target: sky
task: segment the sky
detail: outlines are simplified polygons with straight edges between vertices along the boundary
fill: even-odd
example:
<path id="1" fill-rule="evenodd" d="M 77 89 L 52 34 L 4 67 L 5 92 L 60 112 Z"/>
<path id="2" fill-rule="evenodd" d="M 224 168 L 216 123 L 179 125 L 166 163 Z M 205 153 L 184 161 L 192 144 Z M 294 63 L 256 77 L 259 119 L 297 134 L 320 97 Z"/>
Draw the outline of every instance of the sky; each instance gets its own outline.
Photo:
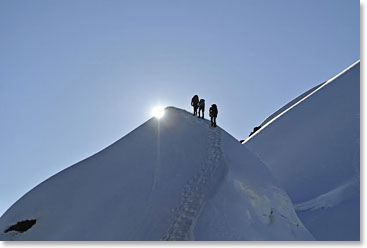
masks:
<path id="1" fill-rule="evenodd" d="M 124 136 L 150 118 L 153 107 L 157 105 L 173 106 L 191 111 L 191 98 L 195 93 L 206 100 L 206 118 L 210 104 L 216 103 L 219 111 L 217 124 L 239 140 L 246 138 L 253 128 L 282 106 L 307 90 L 331 78 L 360 58 L 360 2 L 356 0 L 193 0 L 179 1 L 103 0 L 23 1 L 5 0 L 0 2 L 0 171 L 0 216 L 25 193 L 44 180 L 65 168 L 99 151 Z"/>

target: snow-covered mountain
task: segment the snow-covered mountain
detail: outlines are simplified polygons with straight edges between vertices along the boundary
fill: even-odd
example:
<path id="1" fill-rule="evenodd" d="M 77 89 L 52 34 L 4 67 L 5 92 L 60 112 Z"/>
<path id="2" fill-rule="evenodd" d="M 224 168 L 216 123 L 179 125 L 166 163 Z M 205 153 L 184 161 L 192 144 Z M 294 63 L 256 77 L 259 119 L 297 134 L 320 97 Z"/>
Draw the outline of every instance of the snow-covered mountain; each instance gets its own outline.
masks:
<path id="1" fill-rule="evenodd" d="M 265 164 L 287 192 L 294 203 L 298 215 L 304 224 L 317 240 L 360 240 L 360 234 L 360 79 L 360 63 L 359 60 L 338 75 L 322 84 L 317 86 L 289 103 L 269 117 L 261 124 L 262 128 L 243 142 L 245 147 L 254 153 Z"/>
<path id="2" fill-rule="evenodd" d="M 58 173 L 33 189 L 12 205 L 0 219 L 0 240 L 315 240 L 359 240 L 360 210 L 360 165 L 359 154 L 360 116 L 359 99 L 360 68 L 359 61 L 330 80 L 311 89 L 284 106 L 265 120 L 259 130 L 241 144 L 219 127 L 213 129 L 207 120 L 199 119 L 186 111 L 171 107 L 166 108 L 164 117 L 160 119 L 152 118 L 126 136 L 100 152 Z"/>
<path id="3" fill-rule="evenodd" d="M 274 179 L 266 166 L 234 138 L 220 128 L 212 128 L 207 120 L 202 120 L 183 110 L 168 107 L 164 117 L 159 120 L 152 118 L 129 134 L 100 152 L 64 170 L 40 184 L 17 201 L 0 219 L 0 240 L 314 240 L 297 216 L 290 198 Z M 17 226 L 26 227 L 24 232 L 16 231 Z"/>

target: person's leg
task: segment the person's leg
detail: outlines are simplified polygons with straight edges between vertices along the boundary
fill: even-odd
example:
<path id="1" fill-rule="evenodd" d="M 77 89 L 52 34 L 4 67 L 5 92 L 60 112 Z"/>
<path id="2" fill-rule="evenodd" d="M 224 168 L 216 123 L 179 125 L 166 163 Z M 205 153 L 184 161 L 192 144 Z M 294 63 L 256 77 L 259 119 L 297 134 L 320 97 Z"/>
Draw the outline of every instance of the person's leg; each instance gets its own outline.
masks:
<path id="1" fill-rule="evenodd" d="M 205 107 L 203 107 L 202 110 L 202 119 L 204 119 Z"/>
<path id="2" fill-rule="evenodd" d="M 216 118 L 218 117 L 214 117 L 214 127 L 216 127 Z"/>
<path id="3" fill-rule="evenodd" d="M 197 114 L 197 107 L 194 107 L 194 116 L 198 115 Z"/>
<path id="4" fill-rule="evenodd" d="M 211 126 L 213 126 L 213 117 L 211 115 Z"/>

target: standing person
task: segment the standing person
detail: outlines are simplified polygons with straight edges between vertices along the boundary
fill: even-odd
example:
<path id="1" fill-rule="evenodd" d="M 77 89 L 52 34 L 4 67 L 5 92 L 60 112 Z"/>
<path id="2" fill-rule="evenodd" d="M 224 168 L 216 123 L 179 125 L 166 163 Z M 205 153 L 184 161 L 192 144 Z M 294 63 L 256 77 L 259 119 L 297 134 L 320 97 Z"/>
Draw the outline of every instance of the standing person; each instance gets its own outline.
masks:
<path id="1" fill-rule="evenodd" d="M 200 99 L 199 104 L 199 113 L 198 115 L 199 119 L 201 114 L 200 114 L 202 111 L 202 116 L 201 118 L 204 119 L 205 103 L 205 100 L 204 99 Z"/>
<path id="2" fill-rule="evenodd" d="M 194 113 L 192 114 L 195 116 L 197 115 L 197 111 L 199 102 L 199 98 L 198 95 L 194 95 L 191 102 L 191 106 L 193 106 Z"/>
<path id="3" fill-rule="evenodd" d="M 216 127 L 216 119 L 218 114 L 218 110 L 216 104 L 212 104 L 212 105 L 209 110 L 210 115 L 211 119 L 211 126 Z"/>

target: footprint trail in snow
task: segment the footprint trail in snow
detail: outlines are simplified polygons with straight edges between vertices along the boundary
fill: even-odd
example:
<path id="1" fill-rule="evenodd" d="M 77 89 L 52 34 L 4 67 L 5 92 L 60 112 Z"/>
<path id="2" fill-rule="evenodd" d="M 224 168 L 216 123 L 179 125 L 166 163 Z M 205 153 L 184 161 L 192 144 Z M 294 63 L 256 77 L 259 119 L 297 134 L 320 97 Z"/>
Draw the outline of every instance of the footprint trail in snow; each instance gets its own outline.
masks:
<path id="1" fill-rule="evenodd" d="M 181 196 L 181 201 L 179 206 L 175 210 L 174 220 L 167 232 L 164 235 L 161 240 L 194 240 L 194 234 L 193 234 L 197 218 L 199 217 L 200 213 L 204 206 L 207 195 L 215 184 L 215 181 L 217 177 L 218 169 L 220 167 L 222 159 L 221 142 L 221 134 L 219 128 L 207 127 L 210 128 L 209 143 L 209 147 L 206 161 L 202 164 L 201 164 L 199 172 L 192 178 L 188 182 L 184 187 Z"/>

